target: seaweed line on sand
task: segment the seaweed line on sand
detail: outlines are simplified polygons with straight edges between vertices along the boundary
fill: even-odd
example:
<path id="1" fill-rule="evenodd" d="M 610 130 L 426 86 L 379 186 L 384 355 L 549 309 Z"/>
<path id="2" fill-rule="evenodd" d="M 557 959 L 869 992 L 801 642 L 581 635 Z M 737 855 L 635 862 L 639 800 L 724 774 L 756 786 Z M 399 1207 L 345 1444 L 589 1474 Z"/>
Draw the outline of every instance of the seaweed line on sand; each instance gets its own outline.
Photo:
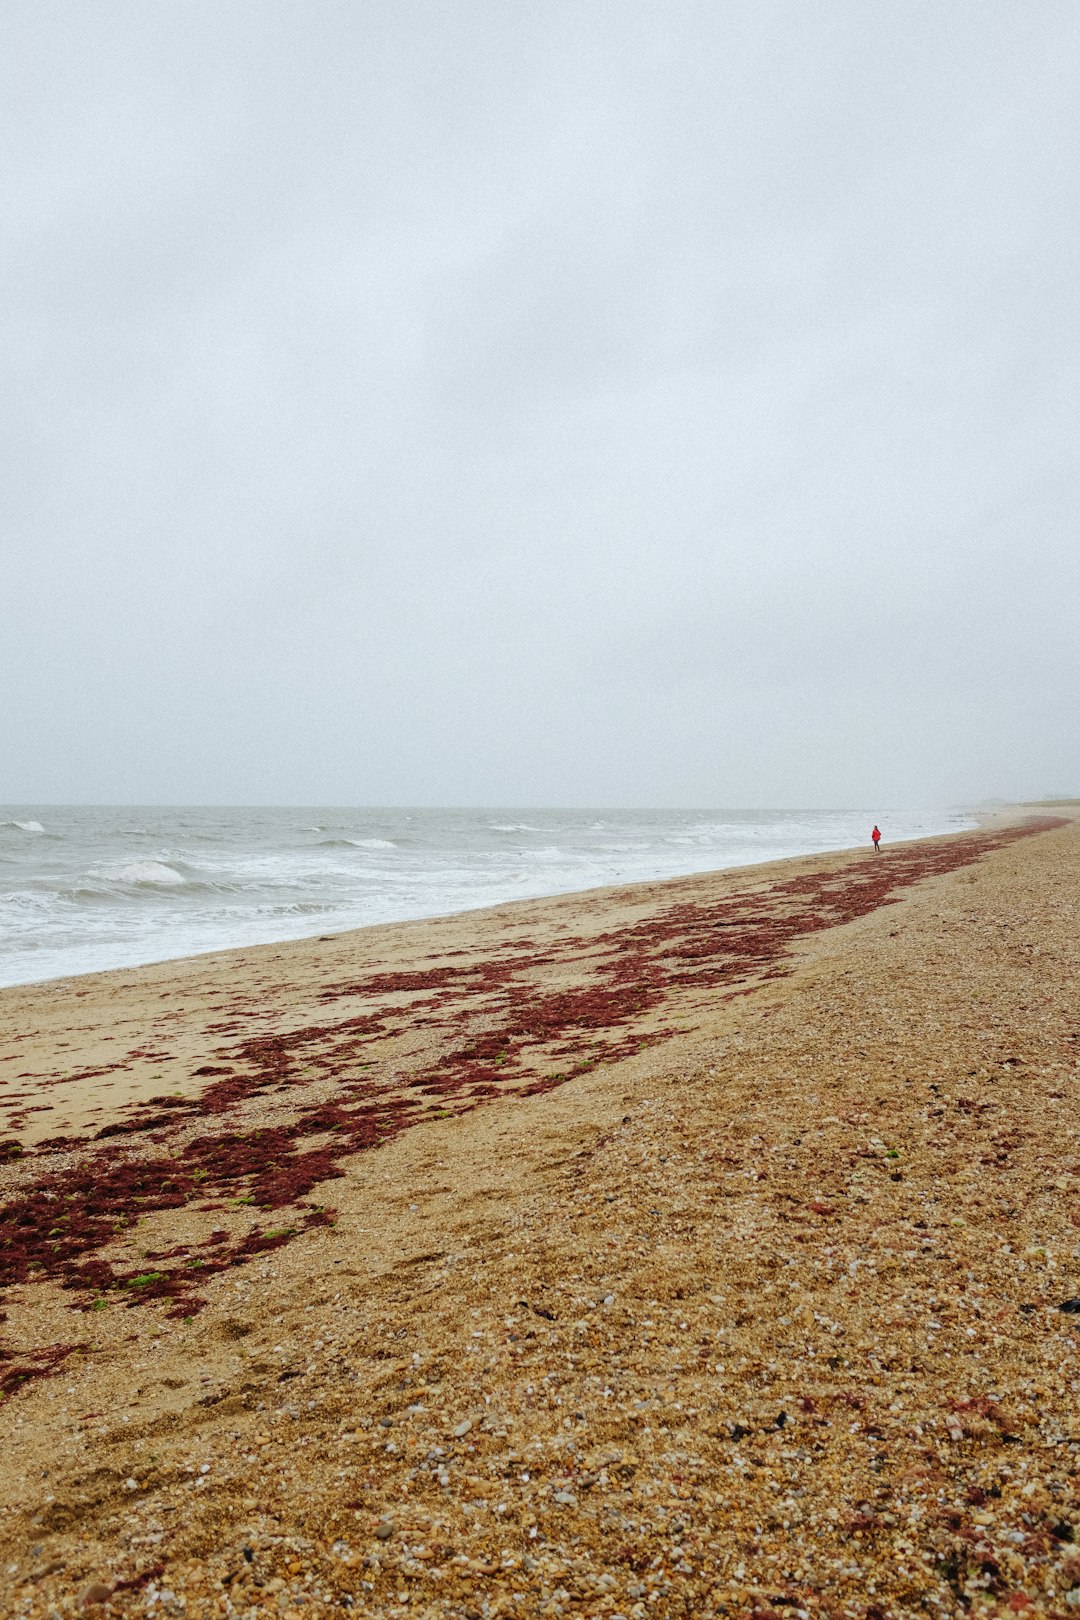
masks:
<path id="1" fill-rule="evenodd" d="M 678 1033 L 661 1019 L 668 1003 L 690 991 L 734 996 L 791 970 L 784 962 L 798 939 L 869 914 L 917 882 L 971 864 L 993 850 L 1064 823 L 1044 815 L 1003 830 L 961 835 L 942 843 L 901 845 L 882 859 L 861 858 L 711 903 L 683 902 L 590 941 L 590 976 L 573 988 L 547 989 L 535 979 L 559 954 L 516 947 L 480 964 L 377 975 L 323 988 L 318 1000 L 398 998 L 398 1004 L 304 1028 L 250 1038 L 194 1070 L 209 1082 L 195 1098 L 158 1096 L 139 1106 L 134 1117 L 103 1128 L 94 1147 L 84 1138 L 50 1138 L 30 1153 L 11 1140 L 0 1144 L 0 1156 L 19 1159 L 24 1184 L 0 1211 L 0 1287 L 51 1280 L 72 1293 L 74 1307 L 87 1311 L 115 1299 L 132 1306 L 168 1300 L 171 1316 L 191 1317 L 206 1303 L 198 1291 L 210 1277 L 287 1243 L 307 1228 L 332 1222 L 333 1213 L 310 1199 L 316 1188 L 345 1174 L 343 1163 L 437 1114 L 460 1113 L 503 1095 L 544 1093 L 603 1063 L 615 1062 Z M 214 1208 L 220 1198 L 268 1211 L 292 1209 L 279 1227 L 255 1226 L 235 1237 L 219 1229 L 201 1243 L 145 1256 L 146 1267 L 121 1269 L 100 1252 L 152 1212 L 189 1207 Z M 446 1050 L 406 1079 L 381 1080 L 359 1069 L 365 1049 L 420 1024 L 450 1031 Z M 56 1345 L 13 1358 L 0 1351 L 0 1395 L 54 1372 L 76 1346 Z M 279 1106 L 296 1098 L 292 1118 L 277 1124 L 224 1123 L 271 1090 Z M 333 1085 L 335 1095 L 301 1103 L 303 1090 L 320 1082 Z M 567 959 L 583 942 L 574 938 L 558 948 Z"/>

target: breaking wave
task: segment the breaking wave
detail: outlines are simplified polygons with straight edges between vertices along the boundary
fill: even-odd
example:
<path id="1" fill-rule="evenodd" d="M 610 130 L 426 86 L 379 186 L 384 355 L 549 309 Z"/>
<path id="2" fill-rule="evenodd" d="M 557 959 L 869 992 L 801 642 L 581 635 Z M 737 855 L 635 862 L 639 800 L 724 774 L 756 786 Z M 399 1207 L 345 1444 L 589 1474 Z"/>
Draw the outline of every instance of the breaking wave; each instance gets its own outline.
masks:
<path id="1" fill-rule="evenodd" d="M 132 862 L 116 868 L 103 870 L 97 875 L 108 881 L 136 886 L 176 886 L 185 884 L 185 877 L 173 867 L 162 862 L 148 860 Z"/>
<path id="2" fill-rule="evenodd" d="M 381 849 L 394 849 L 398 846 L 392 841 L 380 838 L 367 838 L 361 839 L 343 837 L 339 838 L 330 838 L 319 840 L 318 848 L 358 848 Z"/>

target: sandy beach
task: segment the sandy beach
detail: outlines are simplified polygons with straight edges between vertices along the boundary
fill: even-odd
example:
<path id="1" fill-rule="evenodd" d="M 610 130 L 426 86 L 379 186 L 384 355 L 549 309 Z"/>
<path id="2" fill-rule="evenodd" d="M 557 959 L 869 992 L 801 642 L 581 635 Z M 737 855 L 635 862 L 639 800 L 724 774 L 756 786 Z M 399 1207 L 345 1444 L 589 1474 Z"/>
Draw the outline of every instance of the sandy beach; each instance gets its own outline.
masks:
<path id="1" fill-rule="evenodd" d="M 1080 835 L 1075 805 L 1003 813 L 979 832 L 579 895 L 0 991 L 1 1434 L 0 1607 L 5 1614 L 492 1616 L 841 1616 L 1080 1615 Z"/>

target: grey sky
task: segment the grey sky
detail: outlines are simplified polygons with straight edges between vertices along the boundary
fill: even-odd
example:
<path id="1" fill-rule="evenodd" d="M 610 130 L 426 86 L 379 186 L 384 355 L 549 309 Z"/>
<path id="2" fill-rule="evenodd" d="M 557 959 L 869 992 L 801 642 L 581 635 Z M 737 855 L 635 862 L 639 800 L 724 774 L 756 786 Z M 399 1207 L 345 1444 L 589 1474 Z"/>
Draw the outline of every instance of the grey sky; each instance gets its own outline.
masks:
<path id="1" fill-rule="evenodd" d="M 878 805 L 1080 790 L 1078 517 L 1080 8 L 1070 3 L 500 3 L 198 3 L 62 5 L 23 0 L 0 13 L 0 342 L 4 358 L 0 427 L 0 801 Z"/>

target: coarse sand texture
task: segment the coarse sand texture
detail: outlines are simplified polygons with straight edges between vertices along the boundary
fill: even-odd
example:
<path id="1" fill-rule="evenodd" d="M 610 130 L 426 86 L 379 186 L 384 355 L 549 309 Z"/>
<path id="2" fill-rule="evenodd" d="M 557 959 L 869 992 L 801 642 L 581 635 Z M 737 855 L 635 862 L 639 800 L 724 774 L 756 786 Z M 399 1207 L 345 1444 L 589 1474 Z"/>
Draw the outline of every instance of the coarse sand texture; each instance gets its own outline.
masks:
<path id="1" fill-rule="evenodd" d="M 386 1616 L 737 1617 L 1080 1616 L 1080 825 L 1065 808 L 1004 814 L 975 833 L 580 895 L 0 992 L 1 1615 Z"/>

